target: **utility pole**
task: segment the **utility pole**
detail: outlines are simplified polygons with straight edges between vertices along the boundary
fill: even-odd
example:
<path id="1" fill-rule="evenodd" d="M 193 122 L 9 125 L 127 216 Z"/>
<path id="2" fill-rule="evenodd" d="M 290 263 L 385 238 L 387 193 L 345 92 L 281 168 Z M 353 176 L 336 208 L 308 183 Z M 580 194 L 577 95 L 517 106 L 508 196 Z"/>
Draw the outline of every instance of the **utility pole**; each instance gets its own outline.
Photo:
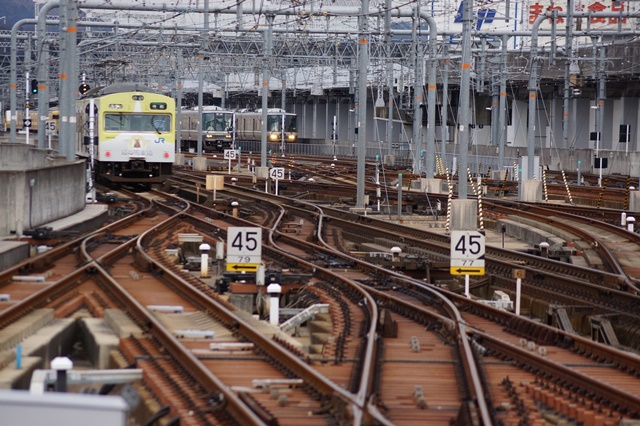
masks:
<path id="1" fill-rule="evenodd" d="M 462 48 L 461 80 L 460 85 L 460 109 L 458 121 L 459 157 L 458 194 L 458 199 L 461 200 L 467 199 L 467 185 L 465 176 L 468 165 L 468 153 L 470 137 L 469 133 L 470 81 L 471 55 L 471 36 L 473 0 L 463 0 L 463 25 Z"/>
<path id="2" fill-rule="evenodd" d="M 358 129 L 357 148 L 357 185 L 356 208 L 363 209 L 366 207 L 364 202 L 365 182 L 365 163 L 367 135 L 367 128 L 366 124 L 367 114 L 367 71 L 369 64 L 369 39 L 370 37 L 368 25 L 369 0 L 362 0 L 361 7 L 359 35 L 358 66 L 358 112 L 356 125 Z"/>

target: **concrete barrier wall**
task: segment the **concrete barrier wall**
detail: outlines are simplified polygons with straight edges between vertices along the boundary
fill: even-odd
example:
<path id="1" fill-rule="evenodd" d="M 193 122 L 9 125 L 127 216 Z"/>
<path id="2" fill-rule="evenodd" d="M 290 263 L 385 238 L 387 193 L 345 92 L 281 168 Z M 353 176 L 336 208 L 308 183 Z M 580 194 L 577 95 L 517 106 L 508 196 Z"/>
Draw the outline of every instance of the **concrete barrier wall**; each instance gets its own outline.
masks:
<path id="1" fill-rule="evenodd" d="M 31 228 L 36 227 L 59 219 L 81 211 L 85 206 L 85 195 L 86 187 L 84 163 L 71 163 L 66 165 L 41 169 L 27 172 L 25 192 L 32 191 L 32 199 L 25 199 L 25 203 L 29 203 L 25 213 L 30 214 Z M 30 187 L 31 180 L 35 178 L 35 185 Z"/>
<path id="2" fill-rule="evenodd" d="M 30 254 L 30 248 L 27 242 L 8 241 L 0 242 L 0 270 L 8 269 L 8 268 L 17 264 L 28 258 Z"/>
<path id="3" fill-rule="evenodd" d="M 26 230 L 32 229 L 81 211 L 85 207 L 86 174 L 84 161 L 68 162 L 58 157 L 51 157 L 47 151 L 19 144 L 0 144 L 0 236 L 7 236 L 13 233 L 20 235 Z"/>

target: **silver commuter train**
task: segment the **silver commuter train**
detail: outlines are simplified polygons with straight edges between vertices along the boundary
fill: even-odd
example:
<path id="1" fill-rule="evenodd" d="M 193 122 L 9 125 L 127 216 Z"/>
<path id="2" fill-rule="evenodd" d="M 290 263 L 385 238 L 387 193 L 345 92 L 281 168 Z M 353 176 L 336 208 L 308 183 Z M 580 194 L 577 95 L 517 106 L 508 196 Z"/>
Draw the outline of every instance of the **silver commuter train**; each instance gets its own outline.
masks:
<path id="1" fill-rule="evenodd" d="M 234 121 L 234 111 L 215 106 L 202 106 L 202 126 L 199 126 L 198 107 L 186 110 L 181 110 L 181 149 L 185 151 L 197 149 L 197 144 L 198 132 L 202 132 L 202 145 L 204 151 L 215 151 L 222 152 L 223 150 L 232 146 Z"/>
<path id="2" fill-rule="evenodd" d="M 289 113 L 282 109 L 278 108 L 269 108 L 267 112 L 267 142 L 280 142 L 287 143 L 297 142 L 298 138 L 297 123 L 297 115 L 294 113 Z M 256 110 L 241 110 L 236 113 L 236 124 L 235 129 L 236 135 L 236 139 L 240 141 L 262 141 L 262 109 Z"/>
<path id="3" fill-rule="evenodd" d="M 233 111 L 216 106 L 202 106 L 202 126 L 198 127 L 198 107 L 181 111 L 181 150 L 195 152 L 197 145 L 198 132 L 202 131 L 202 151 L 219 152 L 237 145 L 237 142 L 250 141 L 260 142 L 262 138 L 262 109 Z M 297 117 L 295 113 L 290 113 L 278 108 L 269 108 L 267 115 L 267 141 L 279 143 L 284 142 L 297 142 L 298 138 L 297 125 Z"/>

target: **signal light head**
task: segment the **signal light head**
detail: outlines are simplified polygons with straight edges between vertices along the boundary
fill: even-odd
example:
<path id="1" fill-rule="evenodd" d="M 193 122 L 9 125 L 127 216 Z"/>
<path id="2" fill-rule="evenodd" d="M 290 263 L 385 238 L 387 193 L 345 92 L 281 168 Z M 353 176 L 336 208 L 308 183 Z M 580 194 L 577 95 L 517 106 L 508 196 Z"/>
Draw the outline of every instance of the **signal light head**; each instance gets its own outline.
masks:
<path id="1" fill-rule="evenodd" d="M 30 85 L 30 92 L 33 94 L 37 94 L 38 92 L 38 82 L 36 79 L 32 79 Z"/>
<path id="2" fill-rule="evenodd" d="M 79 86 L 79 90 L 78 88 L 80 94 L 84 94 L 88 92 L 90 90 L 90 86 L 88 84 L 84 83 L 83 83 Z"/>

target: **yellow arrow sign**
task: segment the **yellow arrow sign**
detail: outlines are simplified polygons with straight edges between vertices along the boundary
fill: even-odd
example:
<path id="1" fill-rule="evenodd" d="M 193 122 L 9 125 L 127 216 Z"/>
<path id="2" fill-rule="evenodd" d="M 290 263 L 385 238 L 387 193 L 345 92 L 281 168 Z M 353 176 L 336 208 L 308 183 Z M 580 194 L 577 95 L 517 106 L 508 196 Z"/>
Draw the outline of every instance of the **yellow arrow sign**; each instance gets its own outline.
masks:
<path id="1" fill-rule="evenodd" d="M 450 269 L 450 273 L 453 275 L 484 275 L 485 273 L 485 268 L 483 267 L 469 267 L 455 266 L 451 266 Z"/>
<path id="2" fill-rule="evenodd" d="M 260 264 L 251 264 L 231 263 L 227 263 L 226 270 L 229 272 L 256 272 L 259 265 Z"/>

